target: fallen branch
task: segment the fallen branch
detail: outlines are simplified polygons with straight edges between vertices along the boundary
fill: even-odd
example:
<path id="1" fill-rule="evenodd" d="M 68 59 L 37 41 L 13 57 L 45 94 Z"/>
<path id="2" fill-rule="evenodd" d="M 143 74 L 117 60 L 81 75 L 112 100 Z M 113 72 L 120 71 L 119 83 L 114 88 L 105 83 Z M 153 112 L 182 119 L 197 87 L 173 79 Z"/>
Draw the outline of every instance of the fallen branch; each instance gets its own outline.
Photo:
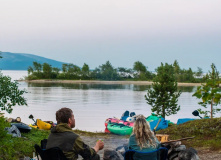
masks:
<path id="1" fill-rule="evenodd" d="M 188 137 L 179 139 L 175 140 L 172 140 L 160 143 L 162 144 L 166 144 L 167 143 L 180 141 L 185 140 L 192 139 L 196 137 Z"/>

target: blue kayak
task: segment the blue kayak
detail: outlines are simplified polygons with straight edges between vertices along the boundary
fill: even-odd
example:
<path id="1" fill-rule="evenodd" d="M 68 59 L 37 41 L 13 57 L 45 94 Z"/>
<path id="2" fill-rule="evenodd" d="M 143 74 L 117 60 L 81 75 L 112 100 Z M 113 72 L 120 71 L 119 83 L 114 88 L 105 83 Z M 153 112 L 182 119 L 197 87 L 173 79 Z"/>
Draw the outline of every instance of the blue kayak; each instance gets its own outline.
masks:
<path id="1" fill-rule="evenodd" d="M 197 119 L 189 118 L 181 118 L 183 119 L 178 119 L 177 124 L 177 125 L 185 123 L 189 121 L 192 121 Z"/>
<path id="2" fill-rule="evenodd" d="M 169 128 L 168 127 L 168 121 L 163 118 L 161 118 L 161 120 L 157 128 L 156 127 L 156 131 L 163 129 Z M 151 130 L 155 130 L 154 129 L 157 124 L 159 120 L 157 120 L 159 119 L 155 120 L 151 122 L 149 122 Z"/>

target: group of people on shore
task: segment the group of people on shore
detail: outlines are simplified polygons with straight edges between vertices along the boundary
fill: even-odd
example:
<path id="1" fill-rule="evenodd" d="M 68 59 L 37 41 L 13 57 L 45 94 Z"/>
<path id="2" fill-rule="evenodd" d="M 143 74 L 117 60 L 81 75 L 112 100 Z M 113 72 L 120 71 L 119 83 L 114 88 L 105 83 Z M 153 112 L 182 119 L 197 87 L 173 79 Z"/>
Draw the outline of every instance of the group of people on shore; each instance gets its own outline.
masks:
<path id="1" fill-rule="evenodd" d="M 98 151 L 103 149 L 104 147 L 104 143 L 102 140 L 98 140 L 93 148 L 84 143 L 84 142 L 79 136 L 71 129 L 75 127 L 75 120 L 74 115 L 72 110 L 68 108 L 60 108 L 56 113 L 57 126 L 53 128 L 52 129 L 47 141 L 46 149 L 49 149 L 55 147 L 59 147 L 63 152 L 67 159 L 73 160 L 77 160 L 78 159 L 78 155 L 80 155 L 86 160 L 98 160 L 101 158 L 100 157 L 97 153 Z M 150 127 L 145 118 L 143 115 L 138 115 L 134 124 L 133 131 L 133 132 L 129 139 L 128 149 L 132 149 L 136 151 L 140 151 L 145 152 L 154 150 L 160 147 L 160 143 L 157 139 L 153 132 L 151 131 Z M 157 158 L 158 157 L 153 157 L 153 160 Z M 138 158 L 142 160 L 142 157 Z"/>

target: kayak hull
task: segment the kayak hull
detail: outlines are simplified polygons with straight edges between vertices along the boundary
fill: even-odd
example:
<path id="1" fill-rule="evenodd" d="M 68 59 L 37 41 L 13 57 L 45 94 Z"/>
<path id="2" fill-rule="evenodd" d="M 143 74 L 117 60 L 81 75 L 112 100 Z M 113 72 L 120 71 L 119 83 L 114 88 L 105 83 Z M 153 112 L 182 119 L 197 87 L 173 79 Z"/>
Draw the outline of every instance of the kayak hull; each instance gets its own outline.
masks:
<path id="1" fill-rule="evenodd" d="M 52 126 L 52 124 L 45 122 L 39 119 L 37 119 L 36 122 L 37 125 L 33 125 L 31 124 L 28 126 L 35 128 L 46 130 L 50 130 Z"/>
<path id="2" fill-rule="evenodd" d="M 30 127 L 34 128 L 38 128 L 37 125 L 29 124 Z"/>
<path id="3" fill-rule="evenodd" d="M 37 119 L 37 125 L 39 129 L 50 130 L 52 126 L 51 125 L 51 124 L 45 122 L 39 119 Z"/>
<path id="4" fill-rule="evenodd" d="M 189 121 L 192 121 L 197 119 L 189 118 L 181 118 L 183 119 L 178 119 L 177 124 L 177 125 L 185 123 Z"/>
<path id="5" fill-rule="evenodd" d="M 122 124 L 109 124 L 108 123 L 107 128 L 111 133 L 121 135 L 131 135 L 131 134 L 133 130 L 133 128 L 128 126 L 126 126 Z"/>
<path id="6" fill-rule="evenodd" d="M 21 133 L 26 133 L 30 132 L 32 128 L 26 124 L 25 124 L 21 122 L 19 123 L 11 123 L 11 125 L 15 125 L 19 130 Z"/>

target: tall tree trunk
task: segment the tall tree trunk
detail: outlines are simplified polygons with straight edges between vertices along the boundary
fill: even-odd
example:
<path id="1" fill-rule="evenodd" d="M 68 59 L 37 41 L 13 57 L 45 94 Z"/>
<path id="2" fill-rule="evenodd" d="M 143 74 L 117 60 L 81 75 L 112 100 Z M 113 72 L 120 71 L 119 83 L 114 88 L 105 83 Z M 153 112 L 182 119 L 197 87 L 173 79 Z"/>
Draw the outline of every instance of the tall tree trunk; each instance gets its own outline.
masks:
<path id="1" fill-rule="evenodd" d="M 213 98 L 211 101 L 211 118 L 213 118 Z"/>
<path id="2" fill-rule="evenodd" d="M 165 118 L 165 108 L 163 104 L 162 109 L 162 113 L 163 113 L 162 117 Z"/>

